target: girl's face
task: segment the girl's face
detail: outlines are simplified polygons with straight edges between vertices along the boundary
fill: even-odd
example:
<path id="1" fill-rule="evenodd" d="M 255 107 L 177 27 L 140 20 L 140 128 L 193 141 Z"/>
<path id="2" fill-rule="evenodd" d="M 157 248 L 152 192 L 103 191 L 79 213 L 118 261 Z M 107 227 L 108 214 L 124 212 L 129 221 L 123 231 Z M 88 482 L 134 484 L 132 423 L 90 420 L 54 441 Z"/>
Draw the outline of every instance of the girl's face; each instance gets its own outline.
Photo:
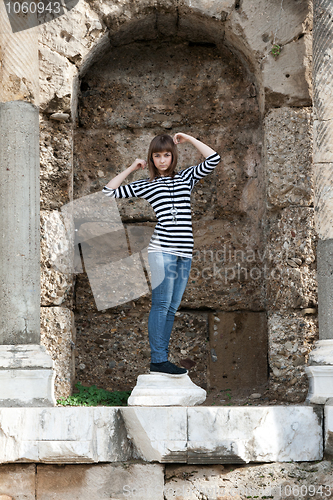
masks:
<path id="1" fill-rule="evenodd" d="M 165 173 L 169 168 L 172 162 L 172 153 L 168 151 L 164 151 L 160 152 L 152 153 L 152 157 L 154 164 L 161 176 L 166 175 Z"/>

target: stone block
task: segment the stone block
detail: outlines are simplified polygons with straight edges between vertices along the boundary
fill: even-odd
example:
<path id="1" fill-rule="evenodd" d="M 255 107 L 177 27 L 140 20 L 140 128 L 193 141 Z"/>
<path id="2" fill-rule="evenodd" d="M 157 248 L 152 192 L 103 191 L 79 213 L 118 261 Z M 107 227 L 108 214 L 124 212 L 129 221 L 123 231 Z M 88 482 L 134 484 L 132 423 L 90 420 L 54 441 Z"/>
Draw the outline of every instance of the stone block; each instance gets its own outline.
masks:
<path id="1" fill-rule="evenodd" d="M 273 310 L 302 309 L 315 307 L 317 303 L 317 284 L 315 259 L 316 261 L 316 245 L 317 237 L 314 225 L 313 209 L 304 207 L 288 207 L 278 212 L 271 212 L 269 218 L 266 255 L 268 260 L 267 275 L 267 308 Z"/>
<path id="2" fill-rule="evenodd" d="M 41 45 L 65 57 L 70 61 L 78 66 L 88 57 L 89 53 L 100 41 L 105 31 L 105 26 L 102 26 L 101 22 L 97 13 L 92 10 L 87 2 L 83 1 L 78 3 L 71 11 L 69 16 L 63 16 L 52 21 L 52 23 L 45 23 L 40 26 L 40 33 L 39 38 Z M 48 85 L 53 86 L 56 84 L 52 78 Z M 55 89 L 57 93 L 60 89 L 57 87 Z"/>
<path id="3" fill-rule="evenodd" d="M 39 369 L 52 369 L 53 365 L 51 358 L 47 355 L 45 347 L 38 345 L 28 344 L 26 345 L 1 345 L 0 348 L 1 354 L 0 358 L 1 362 L 1 369 L 7 369 L 11 370 L 18 369 L 22 370 L 34 368 Z"/>
<path id="4" fill-rule="evenodd" d="M 311 74 L 308 68 L 310 64 L 311 50 L 311 34 L 307 34 L 298 40 L 287 44 L 282 47 L 281 53 L 276 59 L 271 55 L 269 50 L 267 55 L 262 64 L 262 71 L 263 83 L 265 90 L 265 103 L 267 108 L 286 105 L 293 106 L 311 106 L 311 91 L 312 87 L 311 82 Z"/>
<path id="5" fill-rule="evenodd" d="M 267 198 L 270 207 L 281 208 L 291 205 L 311 206 L 313 200 L 312 142 L 311 108 L 300 109 L 284 107 L 270 110 L 265 119 L 265 134 L 264 155 L 266 160 Z"/>
<path id="6" fill-rule="evenodd" d="M 65 224 L 59 212 L 55 210 L 53 211 L 41 211 L 41 306 L 57 306 L 61 305 L 66 306 L 71 305 L 71 295 L 73 284 L 73 275 L 71 273 L 73 269 L 74 247 L 66 230 Z"/>
<path id="7" fill-rule="evenodd" d="M 0 408 L 0 463 L 26 462 L 66 464 L 122 462 L 137 458 L 146 462 L 209 463 L 224 463 L 304 461 L 320 460 L 322 452 L 322 434 L 320 410 L 316 410 L 311 406 L 299 406 L 271 407 L 162 407 L 130 407 L 112 408 L 108 407 L 74 408 Z"/>
<path id="8" fill-rule="evenodd" d="M 332 486 L 332 467 L 331 460 L 327 459 L 317 463 L 309 462 L 301 462 L 260 464 L 241 466 L 224 467 L 223 465 L 187 465 L 168 464 L 165 468 L 165 500 L 195 500 L 202 498 L 209 500 L 223 500 L 270 499 L 274 500 L 292 498 L 292 499 L 311 498 L 318 500 L 326 494 L 328 498 L 331 494 Z"/>
<path id="9" fill-rule="evenodd" d="M 14 345 L 16 346 L 4 345 L 0 345 L 0 407 L 41 406 L 51 406 L 55 405 L 54 390 L 54 379 L 53 362 L 50 356 L 48 355 L 44 346 L 29 344 L 27 345 Z"/>
<path id="10" fill-rule="evenodd" d="M 167 407 L 129 407 L 121 410 L 129 437 L 134 447 L 134 455 L 138 458 L 148 461 L 169 462 L 186 462 L 187 456 L 187 408 Z"/>
<path id="11" fill-rule="evenodd" d="M 37 500 L 80 500 L 99 500 L 131 498 L 138 500 L 163 500 L 164 474 L 164 467 L 159 464 L 105 464 L 96 466 L 80 465 L 67 465 L 63 467 L 39 465 L 37 469 L 38 480 L 36 496 Z"/>
<path id="12" fill-rule="evenodd" d="M 273 42 L 273 37 L 277 27 L 277 43 L 284 45 L 294 38 L 302 31 L 309 31 L 312 29 L 311 18 L 311 13 L 307 1 L 297 5 L 291 2 L 286 3 L 283 9 L 273 0 L 259 0 L 255 3 L 250 0 L 244 0 L 237 10 L 228 0 L 223 0 L 223 10 L 230 10 L 231 18 L 232 22 L 244 31 L 244 35 L 252 49 L 264 53 L 269 49 L 269 45 Z"/>
<path id="13" fill-rule="evenodd" d="M 0 370 L 0 383 L 1 387 L 0 394 L 0 406 L 4 407 L 37 406 L 52 406 L 56 403 L 53 394 L 53 388 L 54 374 L 53 370 L 41 370 L 37 369 L 23 370 L 16 369 L 14 370 Z"/>
<path id="14" fill-rule="evenodd" d="M 264 407 L 248 408 L 244 407 L 188 408 L 188 463 L 237 463 L 257 461 L 265 462 L 306 461 L 322 459 L 322 421 L 312 406 L 278 406 L 276 407 Z"/>
<path id="15" fill-rule="evenodd" d="M 222 312 L 214 314 L 210 314 L 209 321 L 210 354 L 209 361 L 209 386 L 214 387 L 218 390 L 233 389 L 249 389 L 266 384 L 268 375 L 267 358 L 267 324 L 266 313 L 258 312 Z"/>
<path id="16" fill-rule="evenodd" d="M 267 107 L 287 105 L 293 106 L 306 105 L 311 105 L 310 91 L 311 87 L 311 77 L 309 69 L 311 52 L 310 39 L 310 34 L 312 27 L 312 13 L 308 2 L 297 3 L 289 2 L 280 9 L 280 4 L 272 0 L 261 0 L 254 2 L 250 0 L 245 0 L 230 12 L 227 5 L 226 11 L 227 17 L 225 25 L 225 39 L 235 47 L 241 50 L 249 59 L 253 65 L 259 69 L 263 76 Z M 270 53 L 274 43 L 279 44 L 282 48 L 281 54 L 276 58 Z M 306 35 L 297 40 L 301 33 Z"/>
<path id="17" fill-rule="evenodd" d="M 149 374 L 139 375 L 137 382 L 128 400 L 128 406 L 190 406 L 203 403 L 206 398 L 206 391 L 193 383 L 187 374 L 177 376 L 173 375 L 149 373 Z"/>
<path id="18" fill-rule="evenodd" d="M 70 122 L 60 122 L 46 119 L 45 114 L 40 120 L 40 178 L 41 196 L 40 201 L 42 210 L 52 210 L 59 209 L 65 204 L 69 202 L 71 197 L 73 169 L 72 136 L 73 138 L 72 125 Z M 56 102 L 49 113 L 52 113 L 60 107 Z M 70 105 L 69 99 L 67 104 L 63 104 L 64 112 L 69 110 L 65 107 Z M 53 219 L 52 222 L 53 227 L 61 222 Z M 63 228 L 60 232 L 63 233 Z"/>
<path id="19" fill-rule="evenodd" d="M 77 69 L 75 65 L 70 62 L 67 58 L 57 51 L 51 50 L 46 46 L 39 44 L 39 51 L 40 98 L 40 107 L 42 111 L 51 113 L 60 112 L 71 112 L 71 98 L 73 81 L 77 73 Z M 55 22 L 62 22 L 59 19 Z"/>
<path id="20" fill-rule="evenodd" d="M 308 381 L 305 371 L 305 367 L 314 344 L 318 337 L 318 329 L 317 310 L 308 308 L 302 311 L 288 312 L 268 312 L 268 339 L 269 344 L 268 355 L 269 366 L 271 371 L 269 381 L 270 389 L 276 398 L 295 403 L 304 401 L 308 390 Z"/>
<path id="21" fill-rule="evenodd" d="M 74 357 L 75 337 L 75 333 L 74 316 L 73 312 L 68 309 L 60 307 L 41 307 L 41 342 L 45 347 L 54 362 L 55 378 L 54 386 L 56 399 L 68 397 L 71 393 L 74 385 L 75 375 L 75 361 Z"/>
<path id="22" fill-rule="evenodd" d="M 34 464 L 26 465 L 0 465 L 0 500 L 35 500 L 36 467 Z"/>
<path id="23" fill-rule="evenodd" d="M 30 408 L 0 409 L 0 423 L 2 431 L 0 438 L 0 463 L 21 462 L 69 463 L 112 462 L 128 460 L 131 456 L 131 448 L 127 435 L 122 416 L 117 408 L 104 407 L 78 408 L 64 407 L 66 408 Z"/>
<path id="24" fill-rule="evenodd" d="M 154 39 L 162 33 L 165 33 L 163 29 L 160 31 L 159 17 L 167 17 L 166 26 L 171 26 L 172 31 L 168 34 L 174 34 L 174 23 L 170 23 L 170 18 L 175 16 L 176 12 L 176 0 L 166 0 L 156 8 L 156 4 L 154 4 L 149 0 L 142 0 L 134 5 L 126 0 L 113 5 L 109 5 L 102 2 L 99 6 L 99 11 L 103 17 L 103 20 L 109 29 L 109 35 L 112 45 L 115 46 L 127 44 L 137 40 L 141 41 Z"/>

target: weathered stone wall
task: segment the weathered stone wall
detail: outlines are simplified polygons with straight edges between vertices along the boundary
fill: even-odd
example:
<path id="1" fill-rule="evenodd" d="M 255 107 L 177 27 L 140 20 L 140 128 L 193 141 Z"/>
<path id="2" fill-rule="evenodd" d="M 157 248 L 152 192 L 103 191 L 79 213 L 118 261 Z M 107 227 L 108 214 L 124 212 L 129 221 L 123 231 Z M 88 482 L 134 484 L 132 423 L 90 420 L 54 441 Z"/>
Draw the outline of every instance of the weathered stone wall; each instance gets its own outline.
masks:
<path id="1" fill-rule="evenodd" d="M 139 2 L 80 2 L 69 14 L 42 26 L 40 41 L 42 219 L 45 230 L 43 244 L 43 304 L 58 314 L 60 308 L 72 309 L 73 282 L 70 273 L 54 268 L 53 263 L 66 245 L 59 235 L 65 232 L 59 210 L 73 197 L 79 197 L 96 191 L 135 157 L 144 155 L 151 138 L 160 131 L 193 133 L 222 153 L 223 162 L 211 176 L 198 186 L 193 197 L 194 231 L 196 246 L 191 278 L 183 300 L 180 325 L 190 340 L 175 331 L 174 360 L 195 364 L 193 380 L 209 385 L 205 377 L 209 348 L 208 339 L 214 335 L 200 309 L 207 308 L 214 313 L 245 311 L 268 315 L 268 339 L 272 386 L 279 398 L 289 391 L 291 400 L 303 398 L 306 386 L 300 361 L 307 353 L 316 334 L 315 236 L 312 221 L 311 127 L 310 111 L 311 101 L 311 3 L 285 1 L 282 8 L 276 1 L 208 2 L 168 2 L 158 6 L 148 0 Z M 77 275 L 76 290 L 78 337 L 77 365 L 81 380 L 91 383 L 105 375 L 108 387 L 114 388 L 127 378 L 132 381 L 138 372 L 132 369 L 135 363 L 141 369 L 148 364 L 146 322 L 149 304 L 145 297 L 113 310 L 97 312 L 85 276 Z M 153 223 L 153 214 L 140 200 L 132 204 L 127 201 L 119 206 L 123 217 L 130 225 L 146 220 Z M 285 335 L 293 346 L 293 354 L 279 354 L 275 339 L 278 327 L 281 340 Z M 199 158 L 193 149 L 182 147 L 179 167 L 196 162 Z M 304 335 L 302 322 L 287 322 L 304 314 L 309 324 Z M 281 54 L 275 58 L 269 53 L 274 42 L 282 47 Z M 98 354 L 100 359 L 92 379 L 94 360 Z M 125 334 L 129 340 L 122 346 L 120 340 Z M 63 311 L 70 326 L 70 314 Z M 282 321 L 270 321 L 277 315 Z"/>
<path id="2" fill-rule="evenodd" d="M 56 465 L 40 465 L 30 464 L 2 465 L 0 469 L 0 500 L 51 500 L 60 498 L 64 500 L 76 500 L 114 498 L 126 498 L 138 500 L 170 500 L 176 498 L 180 500 L 188 500 L 198 498 L 213 500 L 217 498 L 232 498 L 236 500 L 259 497 L 274 498 L 287 498 L 291 496 L 306 497 L 318 500 L 324 495 L 330 499 L 332 488 L 332 467 L 328 459 L 318 463 L 279 463 L 250 466 L 234 465 L 216 465 L 196 466 L 172 464 L 167 465 L 155 464 L 141 464 L 129 463 L 94 465 L 68 465 L 60 467 Z"/>
<path id="3" fill-rule="evenodd" d="M 70 254 L 68 250 L 69 242 L 63 219 L 59 209 L 71 199 L 72 157 L 72 144 L 70 140 L 72 125 L 48 119 L 48 115 L 42 116 L 41 123 L 41 285 L 41 341 L 45 346 L 55 363 L 56 378 L 55 383 L 55 399 L 68 396 L 72 391 L 75 376 L 73 355 L 74 351 L 75 331 L 73 312 L 73 276 L 70 272 L 72 268 L 68 260 Z"/>
<path id="4" fill-rule="evenodd" d="M 317 327 L 316 236 L 314 225 L 313 198 L 312 145 L 312 117 L 310 108 L 282 108 L 270 110 L 265 119 L 265 145 L 264 149 L 267 185 L 267 247 L 269 266 L 266 294 L 266 300 L 268 316 L 270 381 L 275 397 L 294 402 L 304 400 L 307 392 L 307 378 L 304 369 L 309 353 L 318 334 Z"/>

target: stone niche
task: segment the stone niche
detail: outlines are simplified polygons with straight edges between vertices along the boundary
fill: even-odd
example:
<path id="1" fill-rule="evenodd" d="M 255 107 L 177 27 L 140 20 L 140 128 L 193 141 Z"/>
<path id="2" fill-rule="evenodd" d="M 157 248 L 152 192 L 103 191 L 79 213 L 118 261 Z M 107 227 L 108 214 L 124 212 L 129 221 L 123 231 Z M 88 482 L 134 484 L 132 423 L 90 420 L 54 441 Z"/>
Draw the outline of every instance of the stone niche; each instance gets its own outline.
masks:
<path id="1" fill-rule="evenodd" d="M 86 72 L 80 84 L 77 128 L 74 134 L 74 198 L 81 198 L 99 191 L 114 176 L 131 164 L 135 158 L 145 158 L 151 140 L 156 134 L 183 132 L 191 134 L 205 142 L 222 154 L 222 161 L 215 171 L 195 187 L 192 196 L 195 249 L 190 279 L 175 324 L 170 347 L 171 359 L 191 369 L 191 380 L 205 388 L 220 383 L 217 375 L 221 369 L 220 361 L 210 365 L 214 383 L 206 378 L 210 350 L 216 347 L 209 326 L 207 311 L 256 311 L 254 315 L 264 316 L 263 312 L 264 253 L 261 221 L 264 213 L 261 150 L 260 116 L 253 77 L 237 56 L 225 46 L 199 39 L 161 36 L 157 39 L 136 41 L 112 47 Z M 78 274 L 76 283 L 77 367 L 78 379 L 87 384 L 95 380 L 106 388 L 132 389 L 137 375 L 149 368 L 149 350 L 147 324 L 150 305 L 149 294 L 127 303 L 101 312 L 96 310 L 86 274 Z M 143 225 L 154 226 L 155 215 L 146 200 L 116 200 L 122 220 L 129 229 Z M 178 170 L 199 163 L 203 158 L 190 144 L 179 145 Z M 267 330 L 265 321 L 260 321 L 260 345 L 263 349 L 261 383 L 267 382 Z M 95 244 L 100 255 L 107 240 L 104 236 L 84 243 L 91 253 Z M 223 371 L 234 369 L 232 352 L 223 350 Z M 258 379 L 240 376 L 237 380 L 249 389 L 258 384 Z M 147 176 L 147 172 L 137 171 L 125 183 Z M 238 364 L 238 370 L 251 371 L 249 365 L 258 361 L 248 359 L 247 365 Z M 237 330 L 240 340 L 246 333 L 248 326 Z M 93 215 L 90 220 L 85 219 L 84 224 L 97 222 Z M 77 221 L 78 232 L 85 229 Z"/>
<path id="2" fill-rule="evenodd" d="M 70 14 L 40 26 L 41 195 L 42 219 L 42 271 L 43 341 L 56 362 L 58 395 L 68 395 L 74 376 L 70 358 L 75 351 L 77 380 L 111 389 L 132 389 L 138 375 L 147 371 L 149 363 L 147 324 L 150 304 L 149 283 L 143 296 L 135 297 L 136 283 L 122 304 L 97 310 L 87 275 L 82 272 L 73 277 L 64 266 L 53 266 L 67 244 L 61 207 L 72 200 L 97 194 L 110 178 L 125 168 L 138 156 L 145 157 L 150 140 L 156 133 L 183 131 L 195 135 L 223 154 L 222 162 L 213 173 L 196 186 L 192 196 L 195 249 L 190 280 L 175 322 L 171 343 L 171 359 L 191 369 L 190 376 L 195 383 L 205 388 L 214 386 L 211 374 L 225 388 L 224 367 L 235 368 L 235 358 L 222 356 L 223 341 L 211 325 L 221 328 L 228 315 L 267 315 L 267 331 L 264 320 L 260 325 L 261 345 L 268 344 L 271 388 L 278 399 L 299 402 L 305 395 L 307 384 L 303 365 L 318 335 L 316 319 L 316 237 L 313 224 L 313 178 L 311 158 L 311 59 L 312 13 L 310 0 L 285 0 L 282 8 L 277 0 L 225 0 L 218 2 L 191 0 L 160 2 L 150 0 L 89 2 L 81 0 Z M 127 232 L 125 251 L 132 231 L 143 225 L 150 229 L 155 225 L 154 214 L 142 200 L 123 200 L 117 205 Z M 104 257 L 109 250 L 107 236 L 81 244 L 87 251 Z M 201 158 L 192 147 L 183 144 L 180 149 L 179 169 L 195 163 Z M 77 228 L 83 231 L 97 223 L 94 216 L 77 222 Z M 271 50 L 274 40 L 282 47 L 281 54 L 273 58 Z M 71 310 L 75 312 L 76 338 L 72 319 Z M 236 330 L 240 340 L 247 329 Z M 146 174 L 137 172 L 127 182 Z"/>

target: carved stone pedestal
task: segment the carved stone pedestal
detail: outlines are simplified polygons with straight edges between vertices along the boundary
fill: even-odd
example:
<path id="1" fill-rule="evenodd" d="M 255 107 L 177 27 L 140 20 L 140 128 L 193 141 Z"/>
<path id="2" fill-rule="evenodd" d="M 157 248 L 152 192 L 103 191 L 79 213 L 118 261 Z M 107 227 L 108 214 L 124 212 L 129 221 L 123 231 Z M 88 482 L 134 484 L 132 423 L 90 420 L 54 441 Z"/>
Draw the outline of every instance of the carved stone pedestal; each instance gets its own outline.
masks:
<path id="1" fill-rule="evenodd" d="M 192 406 L 203 403 L 206 398 L 206 391 L 193 383 L 187 374 L 179 375 L 173 375 L 154 373 L 139 375 L 136 386 L 134 388 L 128 401 L 128 406 Z"/>
<path id="2" fill-rule="evenodd" d="M 333 397 L 333 339 L 325 339 L 316 342 L 316 348 L 310 353 L 309 360 L 309 366 L 305 368 L 309 379 L 309 391 L 307 397 L 307 402 L 315 404 L 325 404 L 328 399 Z"/>
<path id="3" fill-rule="evenodd" d="M 27 345 L 0 345 L 0 407 L 18 407 L 55 406 L 56 402 L 54 396 L 54 379 L 53 362 L 46 350 L 44 346 L 29 344 Z"/>

